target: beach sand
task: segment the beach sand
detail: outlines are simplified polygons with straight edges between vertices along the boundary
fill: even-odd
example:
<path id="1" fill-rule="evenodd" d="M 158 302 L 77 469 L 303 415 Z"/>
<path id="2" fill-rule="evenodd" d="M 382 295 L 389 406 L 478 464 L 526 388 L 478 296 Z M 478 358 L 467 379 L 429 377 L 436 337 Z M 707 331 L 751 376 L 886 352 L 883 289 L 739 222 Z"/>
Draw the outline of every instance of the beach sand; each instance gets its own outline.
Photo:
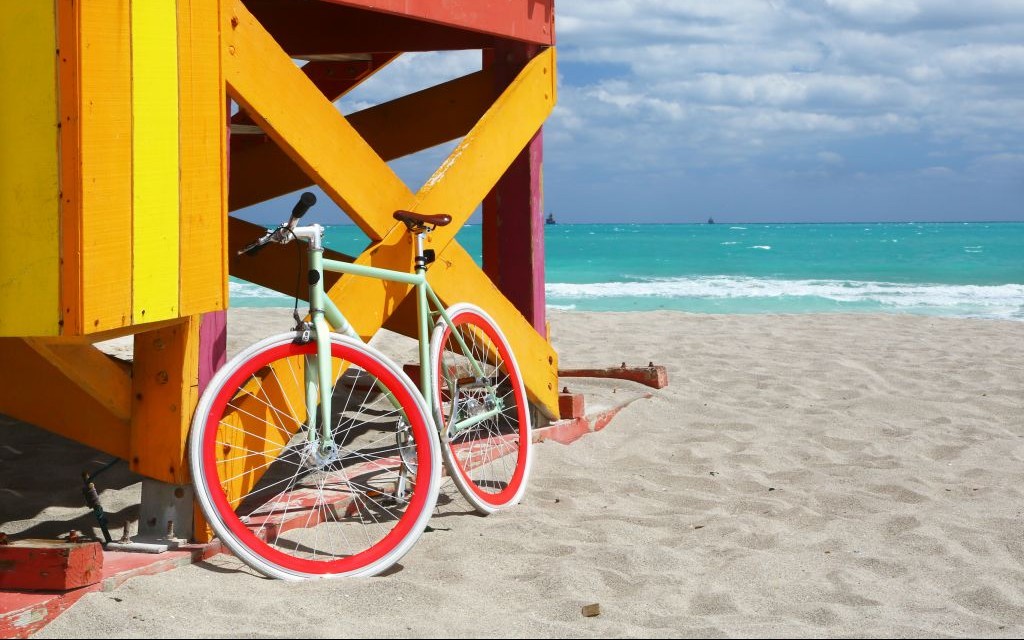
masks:
<path id="1" fill-rule="evenodd" d="M 336 582 L 285 583 L 256 576 L 227 555 L 156 576 L 133 579 L 113 592 L 89 594 L 38 636 L 170 636 L 321 637 L 380 636 L 1019 636 L 1024 633 L 1024 323 L 885 315 L 713 316 L 666 312 L 616 313 L 552 312 L 551 330 L 564 367 L 665 364 L 671 385 L 625 408 L 607 429 L 569 446 L 540 443 L 525 502 L 507 513 L 485 518 L 474 516 L 449 483 L 433 527 L 387 576 Z M 52 517 L 88 526 L 88 513 L 78 506 L 78 472 L 106 458 L 19 424 L 6 424 L 0 449 L 0 529 L 19 536 L 63 531 L 69 523 L 43 524 Z M 114 522 L 130 516 L 139 490 L 121 464 L 100 482 Z M 259 312 L 244 310 L 231 313 L 232 347 L 287 324 L 255 320 Z M 636 396 L 647 389 L 628 382 L 578 383 L 604 398 Z M 582 605 L 600 603 L 600 616 L 582 617 Z"/>

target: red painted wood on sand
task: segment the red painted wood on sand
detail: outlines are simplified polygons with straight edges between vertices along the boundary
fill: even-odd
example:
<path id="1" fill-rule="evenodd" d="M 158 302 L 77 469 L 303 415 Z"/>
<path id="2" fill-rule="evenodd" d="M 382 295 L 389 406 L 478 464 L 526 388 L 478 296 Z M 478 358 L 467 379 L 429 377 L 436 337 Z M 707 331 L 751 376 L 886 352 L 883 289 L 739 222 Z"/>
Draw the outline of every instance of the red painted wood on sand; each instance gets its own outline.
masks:
<path id="1" fill-rule="evenodd" d="M 38 590 L 43 591 L 62 591 L 94 584 L 101 579 L 103 564 L 102 546 L 97 542 L 76 543 L 48 540 L 27 539 L 16 541 L 0 546 L 0 589 Z"/>
<path id="2" fill-rule="evenodd" d="M 191 545 L 161 554 L 136 553 L 107 551 L 103 553 L 102 575 L 99 581 L 84 587 L 64 592 L 36 592 L 24 590 L 0 590 L 0 638 L 26 638 L 43 628 L 87 593 L 113 590 L 132 577 L 155 574 L 209 558 L 221 552 L 219 541 L 204 545 Z"/>
<path id="3" fill-rule="evenodd" d="M 559 394 L 559 416 L 562 420 L 580 418 L 585 415 L 585 400 L 583 394 L 579 394 L 563 392 Z"/>

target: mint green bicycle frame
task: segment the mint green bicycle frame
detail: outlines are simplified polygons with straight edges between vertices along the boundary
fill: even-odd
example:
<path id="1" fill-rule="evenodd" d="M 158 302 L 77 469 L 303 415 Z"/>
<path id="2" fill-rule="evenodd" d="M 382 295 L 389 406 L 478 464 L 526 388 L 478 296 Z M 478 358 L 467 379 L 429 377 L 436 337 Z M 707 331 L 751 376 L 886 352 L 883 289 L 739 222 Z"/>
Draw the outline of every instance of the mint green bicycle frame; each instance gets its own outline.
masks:
<path id="1" fill-rule="evenodd" d="M 316 382 L 331 380 L 331 358 L 330 327 L 334 327 L 337 332 L 362 342 L 361 338 L 334 303 L 325 293 L 323 273 L 327 271 L 407 284 L 416 287 L 417 302 L 420 373 L 420 389 L 428 408 L 432 407 L 434 372 L 430 371 L 429 339 L 431 330 L 437 324 L 436 315 L 452 329 L 452 334 L 471 363 L 478 380 L 486 379 L 482 368 L 472 355 L 460 333 L 455 331 L 450 318 L 426 279 L 426 265 L 423 259 L 424 232 L 416 233 L 416 270 L 412 273 L 361 265 L 324 258 L 321 240 L 323 229 L 320 225 L 294 228 L 295 237 L 308 239 L 309 274 L 317 273 L 310 283 L 310 313 L 317 345 L 317 367 L 312 367 L 307 357 L 305 378 L 308 433 L 313 437 L 319 437 L 321 450 L 325 451 L 333 440 L 331 434 L 331 385 Z M 495 407 L 457 423 L 437 426 L 443 438 L 449 432 L 456 433 L 502 412 L 504 408 L 500 402 Z M 316 434 L 314 413 L 308 409 L 316 406 L 319 400 L 321 426 L 320 433 Z M 389 393 L 392 404 L 399 408 L 397 400 Z"/>

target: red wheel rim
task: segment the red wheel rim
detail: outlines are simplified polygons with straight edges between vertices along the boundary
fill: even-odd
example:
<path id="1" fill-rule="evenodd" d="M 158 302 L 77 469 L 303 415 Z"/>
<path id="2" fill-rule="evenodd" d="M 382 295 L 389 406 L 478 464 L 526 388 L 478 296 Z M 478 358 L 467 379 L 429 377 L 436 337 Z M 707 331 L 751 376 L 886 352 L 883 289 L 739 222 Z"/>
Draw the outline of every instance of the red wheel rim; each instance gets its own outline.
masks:
<path id="1" fill-rule="evenodd" d="M 329 574 L 344 573 L 362 568 L 379 560 L 395 549 L 410 533 L 428 498 L 429 482 L 416 482 L 408 505 L 395 527 L 373 546 L 348 557 L 327 561 L 318 561 L 295 557 L 282 552 L 262 540 L 240 520 L 231 507 L 222 487 L 216 470 L 217 428 L 225 406 L 234 396 L 241 383 L 263 366 L 283 358 L 315 354 L 316 342 L 303 345 L 292 343 L 281 344 L 262 352 L 242 365 L 225 383 L 212 403 L 203 436 L 203 474 L 216 510 L 221 515 L 220 519 L 243 545 L 265 560 L 284 569 L 305 574 Z M 332 343 L 332 356 L 342 358 L 364 370 L 384 383 L 403 407 L 416 407 L 416 400 L 393 372 L 375 358 L 342 344 Z M 417 478 L 430 478 L 432 473 L 432 461 L 429 450 L 429 428 L 420 412 L 407 412 L 417 451 Z"/>

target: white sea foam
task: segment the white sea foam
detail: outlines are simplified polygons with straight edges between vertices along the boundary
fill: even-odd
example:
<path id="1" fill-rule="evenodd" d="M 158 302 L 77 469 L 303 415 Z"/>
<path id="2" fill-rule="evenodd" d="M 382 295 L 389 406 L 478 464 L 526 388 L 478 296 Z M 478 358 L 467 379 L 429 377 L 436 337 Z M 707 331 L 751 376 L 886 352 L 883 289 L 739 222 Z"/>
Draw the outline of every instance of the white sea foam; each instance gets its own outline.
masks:
<path id="1" fill-rule="evenodd" d="M 737 226 L 733 226 L 728 228 L 735 230 L 744 230 L 748 229 L 745 227 Z"/>
<path id="2" fill-rule="evenodd" d="M 640 280 L 632 282 L 606 282 L 585 284 L 565 283 L 549 283 L 546 287 L 547 295 L 559 301 L 610 298 L 770 299 L 787 298 L 815 298 L 844 303 L 867 303 L 870 307 L 939 312 L 947 310 L 954 315 L 996 317 L 1024 319 L 1024 284 L 974 285 L 922 284 L 832 280 L 788 280 L 730 276 L 708 276 Z"/>
<path id="3" fill-rule="evenodd" d="M 722 242 L 719 244 L 724 245 L 735 245 L 739 243 L 735 241 L 730 241 L 728 242 Z"/>
<path id="4" fill-rule="evenodd" d="M 772 247 L 769 245 L 755 245 L 747 248 L 754 249 L 767 250 L 771 250 Z"/>
<path id="5" fill-rule="evenodd" d="M 292 300 L 293 298 L 283 295 L 276 291 L 248 282 L 243 282 L 229 281 L 229 294 L 231 298 L 235 300 L 254 299 L 271 299 Z"/>

